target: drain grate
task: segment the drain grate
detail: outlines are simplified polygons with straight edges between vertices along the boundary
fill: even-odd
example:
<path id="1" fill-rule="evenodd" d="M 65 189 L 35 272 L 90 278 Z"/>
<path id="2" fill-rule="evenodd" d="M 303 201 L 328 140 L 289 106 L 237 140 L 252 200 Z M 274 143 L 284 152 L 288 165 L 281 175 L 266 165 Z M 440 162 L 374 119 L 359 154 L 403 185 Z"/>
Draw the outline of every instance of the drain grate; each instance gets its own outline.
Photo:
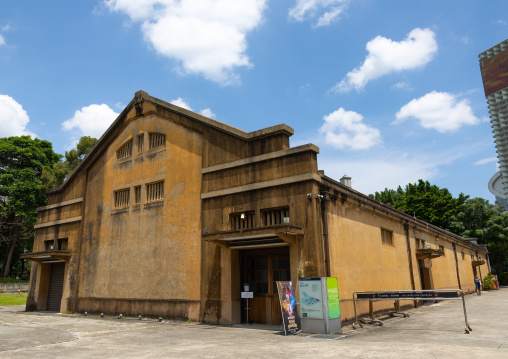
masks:
<path id="1" fill-rule="evenodd" d="M 331 339 L 336 340 L 341 339 L 347 336 L 343 335 L 339 335 L 325 334 L 315 334 L 317 335 L 312 335 L 313 338 L 327 339 Z"/>

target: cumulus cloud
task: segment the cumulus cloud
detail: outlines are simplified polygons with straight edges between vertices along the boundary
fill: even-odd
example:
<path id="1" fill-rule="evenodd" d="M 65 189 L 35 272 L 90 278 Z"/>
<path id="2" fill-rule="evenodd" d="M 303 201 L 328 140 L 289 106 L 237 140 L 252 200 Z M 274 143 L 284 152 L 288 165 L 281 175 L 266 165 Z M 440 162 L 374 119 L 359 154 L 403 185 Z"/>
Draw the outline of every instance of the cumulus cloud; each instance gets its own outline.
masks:
<path id="1" fill-rule="evenodd" d="M 368 54 L 362 65 L 350 71 L 342 81 L 331 90 L 344 93 L 354 89 L 358 91 L 363 90 L 366 84 L 370 81 L 391 73 L 420 68 L 426 65 L 434 56 L 438 50 L 438 46 L 436 41 L 434 32 L 429 29 L 424 29 L 416 28 L 409 33 L 405 39 L 399 42 L 380 36 L 378 36 L 367 43 L 366 47 Z"/>
<path id="2" fill-rule="evenodd" d="M 488 163 L 497 162 L 498 160 L 497 156 L 495 157 L 491 157 L 482 159 L 474 162 L 473 164 L 476 166 L 483 165 Z"/>
<path id="3" fill-rule="evenodd" d="M 99 139 L 116 118 L 119 114 L 114 111 L 108 106 L 105 104 L 97 105 L 99 104 L 92 104 L 92 105 L 84 107 L 80 110 L 75 111 L 74 116 L 62 123 L 62 128 L 66 131 L 71 131 L 73 130 L 78 132 L 79 136 L 90 136 Z"/>
<path id="4" fill-rule="evenodd" d="M 379 130 L 363 123 L 363 116 L 353 111 L 346 111 L 343 107 L 330 114 L 323 117 L 325 122 L 318 132 L 325 133 L 325 142 L 330 145 L 337 148 L 349 148 L 353 150 L 365 150 L 381 142 L 381 136 Z"/>
<path id="5" fill-rule="evenodd" d="M 300 22 L 304 21 L 317 19 L 314 26 L 318 27 L 323 26 L 327 26 L 332 22 L 339 19 L 340 15 L 345 11 L 349 3 L 349 0 L 297 0 L 295 6 L 289 10 L 289 14 L 288 15 L 289 19 Z"/>
<path id="6" fill-rule="evenodd" d="M 439 92 L 433 91 L 418 99 L 414 99 L 404 106 L 397 112 L 395 124 L 399 124 L 409 118 L 415 118 L 420 121 L 420 125 L 424 128 L 429 129 L 434 129 L 441 133 L 452 132 L 457 130 L 464 125 L 475 125 L 481 122 L 474 114 L 467 99 L 459 100 L 456 95 L 444 92 Z"/>
<path id="7" fill-rule="evenodd" d="M 0 137 L 4 137 L 28 135 L 35 137 L 37 137 L 36 135 L 26 129 L 26 127 L 29 122 L 29 117 L 27 113 L 20 104 L 11 97 L 7 95 L 0 95 Z"/>
<path id="8" fill-rule="evenodd" d="M 191 107 L 180 97 L 177 97 L 179 98 L 170 101 L 170 103 L 171 103 L 177 106 L 188 110 L 193 111 Z"/>
<path id="9" fill-rule="evenodd" d="M 189 104 L 184 101 L 181 97 L 177 97 L 179 98 L 170 101 L 170 103 L 171 103 L 182 108 L 186 109 L 190 111 L 194 111 Z M 206 117 L 215 118 L 216 115 L 214 114 L 210 108 L 205 108 L 200 111 L 200 115 L 201 114 Z"/>
<path id="10" fill-rule="evenodd" d="M 180 72 L 184 74 L 199 74 L 210 80 L 226 85 L 237 82 L 239 78 L 235 70 L 240 67 L 252 67 L 250 60 L 246 54 L 247 46 L 246 36 L 262 22 L 263 11 L 266 7 L 266 0 L 158 0 L 103 0 L 106 7 L 113 12 L 122 12 L 128 15 L 132 21 L 141 23 L 141 28 L 144 38 L 153 48 L 158 53 L 166 57 L 177 60 Z"/>
<path id="11" fill-rule="evenodd" d="M 200 113 L 204 116 L 211 118 L 215 118 L 216 115 L 214 114 L 210 108 L 206 108 L 200 111 Z"/>

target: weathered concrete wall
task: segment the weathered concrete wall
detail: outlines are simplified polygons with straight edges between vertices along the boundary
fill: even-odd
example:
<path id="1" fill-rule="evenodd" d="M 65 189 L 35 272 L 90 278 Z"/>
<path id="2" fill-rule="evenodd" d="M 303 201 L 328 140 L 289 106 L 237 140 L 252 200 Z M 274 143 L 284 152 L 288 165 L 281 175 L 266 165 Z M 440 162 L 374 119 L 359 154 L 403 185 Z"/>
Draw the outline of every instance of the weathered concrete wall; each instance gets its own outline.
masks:
<path id="1" fill-rule="evenodd" d="M 83 241 L 81 248 L 81 258 L 79 278 L 79 307 L 99 309 L 101 301 L 110 310 L 126 312 L 130 307 L 134 314 L 146 309 L 142 301 L 170 301 L 160 305 L 168 313 L 181 313 L 181 309 L 169 310 L 174 300 L 200 301 L 200 211 L 202 138 L 200 134 L 166 120 L 161 120 L 153 114 L 129 123 L 88 171 Z M 124 143 L 144 132 L 144 152 L 137 154 L 137 144 L 133 143 L 133 154 L 130 159 L 116 160 L 116 151 Z M 164 201 L 146 203 L 145 184 L 164 179 Z M 114 209 L 114 190 L 130 188 L 130 204 L 126 208 Z M 148 132 L 166 133 L 166 145 L 149 151 Z M 134 204 L 134 186 L 141 186 L 141 202 L 138 206 Z M 199 308 L 191 306 L 186 315 L 196 318 Z M 133 308 L 131 302 L 127 305 L 122 300 L 140 299 L 139 307 Z"/>

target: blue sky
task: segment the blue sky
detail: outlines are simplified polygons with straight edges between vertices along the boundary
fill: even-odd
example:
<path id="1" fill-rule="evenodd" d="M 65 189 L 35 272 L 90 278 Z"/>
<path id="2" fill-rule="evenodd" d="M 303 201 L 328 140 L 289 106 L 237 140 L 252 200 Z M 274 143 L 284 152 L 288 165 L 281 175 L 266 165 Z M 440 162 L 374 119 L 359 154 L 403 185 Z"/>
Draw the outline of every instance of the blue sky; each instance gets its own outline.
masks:
<path id="1" fill-rule="evenodd" d="M 494 200 L 487 188 L 488 179 L 497 171 L 497 159 L 477 57 L 479 53 L 508 38 L 508 2 L 501 0 L 484 1 L 452 0 L 448 1 L 300 0 L 167 0 L 7 1 L 0 1 L 0 137 L 30 134 L 52 142 L 57 153 L 65 153 L 82 134 L 99 137 L 139 90 L 247 131 L 285 123 L 296 129 L 290 145 L 313 143 L 320 147 L 319 168 L 337 180 L 345 174 L 352 176 L 354 188 L 366 194 L 423 179 L 451 191 Z"/>

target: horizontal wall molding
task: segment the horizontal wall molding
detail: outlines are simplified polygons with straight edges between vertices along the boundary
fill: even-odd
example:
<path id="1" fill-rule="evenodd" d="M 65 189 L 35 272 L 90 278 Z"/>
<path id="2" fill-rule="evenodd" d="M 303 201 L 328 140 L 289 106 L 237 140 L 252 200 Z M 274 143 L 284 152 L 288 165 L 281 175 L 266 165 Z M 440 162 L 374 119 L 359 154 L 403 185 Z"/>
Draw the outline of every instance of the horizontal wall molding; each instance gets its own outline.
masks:
<path id="1" fill-rule="evenodd" d="M 79 197 L 71 200 L 61 202 L 54 204 L 41 207 L 37 208 L 37 212 L 56 208 L 73 204 L 83 202 L 83 197 Z"/>
<path id="2" fill-rule="evenodd" d="M 82 221 L 82 216 L 75 216 L 77 217 L 73 217 L 49 222 L 37 224 L 33 227 L 36 229 L 38 229 L 52 226 L 70 223 Z"/>
<path id="3" fill-rule="evenodd" d="M 321 176 L 316 173 L 306 173 L 304 174 L 261 182 L 254 183 L 246 185 L 238 186 L 225 189 L 207 192 L 201 194 L 201 198 L 204 199 L 228 195 L 249 191 L 272 187 L 294 183 L 312 180 L 319 182 L 321 181 Z"/>
<path id="4" fill-rule="evenodd" d="M 311 143 L 304 145 L 283 150 L 246 158 L 225 163 L 208 167 L 202 169 L 202 173 L 204 174 L 223 170 L 241 166 L 259 162 L 268 160 L 287 156 L 297 154 L 302 152 L 311 151 L 319 154 L 319 148 Z"/>

